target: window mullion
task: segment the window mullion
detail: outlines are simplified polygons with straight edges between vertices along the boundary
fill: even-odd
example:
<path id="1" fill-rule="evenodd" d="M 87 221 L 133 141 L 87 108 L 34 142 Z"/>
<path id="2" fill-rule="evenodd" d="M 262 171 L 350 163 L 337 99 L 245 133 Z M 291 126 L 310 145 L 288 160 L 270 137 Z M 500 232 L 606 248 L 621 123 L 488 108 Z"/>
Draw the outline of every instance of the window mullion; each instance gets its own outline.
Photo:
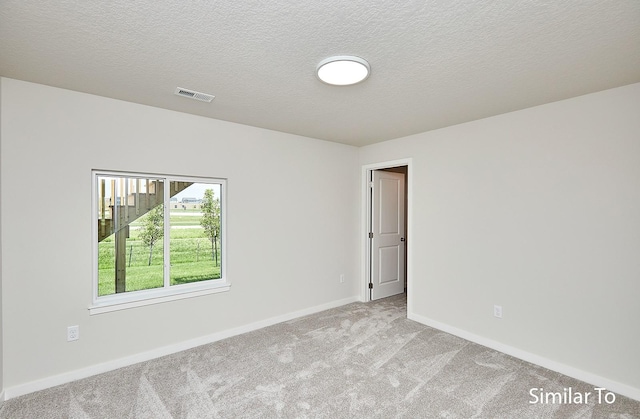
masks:
<path id="1" fill-rule="evenodd" d="M 164 287 L 167 288 L 170 286 L 170 267 L 171 263 L 170 258 L 170 191 L 170 178 L 164 178 L 164 192 L 163 196 L 164 220 L 164 231 L 163 240 L 164 246 L 163 250 L 164 268 Z"/>

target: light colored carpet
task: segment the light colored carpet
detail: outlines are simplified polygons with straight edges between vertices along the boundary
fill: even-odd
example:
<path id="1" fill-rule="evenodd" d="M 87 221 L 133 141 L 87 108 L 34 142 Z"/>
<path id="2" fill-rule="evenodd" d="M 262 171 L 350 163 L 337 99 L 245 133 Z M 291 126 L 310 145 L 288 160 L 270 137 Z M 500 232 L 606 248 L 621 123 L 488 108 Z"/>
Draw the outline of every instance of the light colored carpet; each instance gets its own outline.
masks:
<path id="1" fill-rule="evenodd" d="M 436 418 L 639 418 L 640 403 L 618 395 L 614 404 L 598 403 L 594 397 L 586 404 L 531 404 L 530 388 L 562 393 L 566 387 L 575 392 L 594 392 L 594 386 L 567 377 L 406 319 L 406 297 L 401 295 L 370 303 L 355 303 L 186 351 L 6 401 L 0 412 L 0 418 L 370 418 Z"/>

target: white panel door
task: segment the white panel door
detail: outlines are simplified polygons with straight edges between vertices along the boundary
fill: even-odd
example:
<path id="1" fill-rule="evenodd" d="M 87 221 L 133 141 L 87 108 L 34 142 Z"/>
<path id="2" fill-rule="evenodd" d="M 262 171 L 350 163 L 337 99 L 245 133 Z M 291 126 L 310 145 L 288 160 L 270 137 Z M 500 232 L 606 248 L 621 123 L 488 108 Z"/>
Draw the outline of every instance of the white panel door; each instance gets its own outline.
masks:
<path id="1" fill-rule="evenodd" d="M 398 294 L 404 292 L 405 275 L 404 268 L 405 240 L 404 236 L 405 228 L 404 210 L 405 196 L 405 186 L 404 174 L 377 170 L 373 172 L 371 227 L 372 231 L 371 238 L 371 299 L 374 300 Z"/>

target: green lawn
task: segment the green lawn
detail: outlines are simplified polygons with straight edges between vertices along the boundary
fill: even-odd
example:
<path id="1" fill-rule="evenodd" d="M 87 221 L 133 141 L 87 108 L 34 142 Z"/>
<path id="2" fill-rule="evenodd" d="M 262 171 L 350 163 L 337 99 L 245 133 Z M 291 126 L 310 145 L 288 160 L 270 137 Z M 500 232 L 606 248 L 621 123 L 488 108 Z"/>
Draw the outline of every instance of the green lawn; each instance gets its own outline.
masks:
<path id="1" fill-rule="evenodd" d="M 172 285 L 220 278 L 220 254 L 217 267 L 212 254 L 211 243 L 199 226 L 200 217 L 194 216 L 183 216 L 171 214 L 171 226 L 190 226 L 199 228 L 172 228 L 170 239 L 170 280 Z M 139 238 L 139 230 L 132 228 L 127 243 L 126 291 L 133 291 L 161 287 L 163 286 L 163 246 L 162 241 L 153 247 L 151 264 L 149 267 L 149 249 Z M 99 281 L 99 296 L 115 294 L 115 260 L 114 237 L 113 235 L 99 243 L 98 269 Z M 140 226 L 140 222 L 132 223 L 132 227 Z M 220 252 L 220 243 L 218 243 L 218 252 Z"/>

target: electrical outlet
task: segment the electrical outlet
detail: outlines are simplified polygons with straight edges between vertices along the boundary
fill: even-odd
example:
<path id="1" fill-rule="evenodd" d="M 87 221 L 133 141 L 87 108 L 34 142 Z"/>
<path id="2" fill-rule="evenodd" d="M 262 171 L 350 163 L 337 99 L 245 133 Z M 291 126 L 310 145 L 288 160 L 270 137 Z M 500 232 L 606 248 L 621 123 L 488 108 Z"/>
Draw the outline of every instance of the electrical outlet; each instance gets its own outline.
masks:
<path id="1" fill-rule="evenodd" d="M 75 325 L 77 326 L 69 326 L 67 329 L 67 341 L 74 341 L 79 339 L 79 326 Z"/>
<path id="2" fill-rule="evenodd" d="M 345 279 L 345 275 L 344 274 L 340 274 L 340 283 L 344 283 Z"/>
<path id="3" fill-rule="evenodd" d="M 502 318 L 502 306 L 496 305 L 494 305 L 494 316 L 497 318 Z"/>

